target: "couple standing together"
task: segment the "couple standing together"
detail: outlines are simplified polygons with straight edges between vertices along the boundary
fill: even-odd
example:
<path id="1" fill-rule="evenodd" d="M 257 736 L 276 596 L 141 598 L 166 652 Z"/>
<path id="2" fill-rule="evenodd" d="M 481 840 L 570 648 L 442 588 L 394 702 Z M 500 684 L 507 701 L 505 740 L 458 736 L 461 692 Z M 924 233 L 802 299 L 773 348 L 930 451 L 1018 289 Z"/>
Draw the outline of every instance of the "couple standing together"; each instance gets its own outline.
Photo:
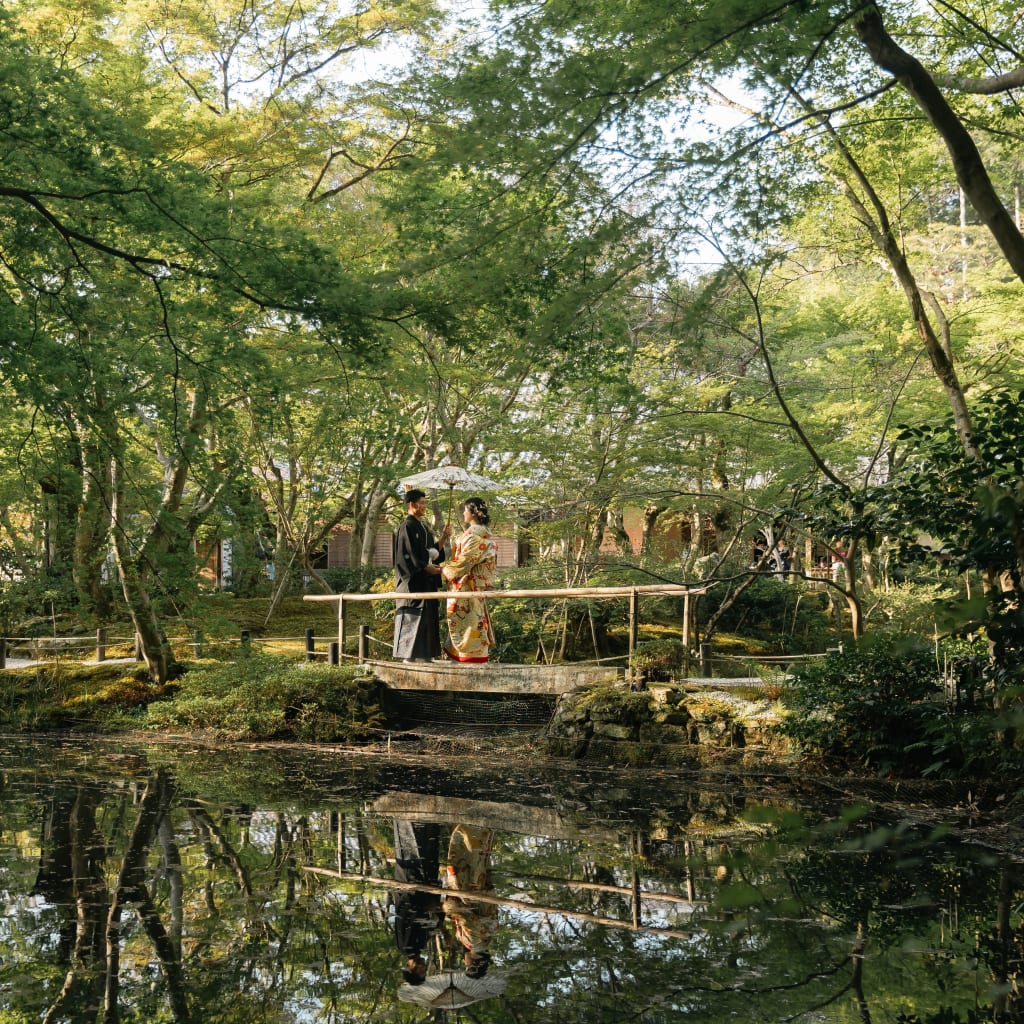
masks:
<path id="1" fill-rule="evenodd" d="M 483 498 L 472 497 L 463 504 L 464 532 L 451 543 L 451 525 L 447 525 L 438 541 L 424 520 L 427 510 L 426 493 L 416 489 L 406 492 L 405 499 L 408 515 L 400 527 L 396 539 L 395 561 L 398 592 L 429 593 L 439 591 L 441 577 L 448 581 L 451 593 L 447 600 L 447 620 L 451 642 L 443 652 L 455 661 L 476 663 L 487 662 L 494 639 L 485 599 L 471 598 L 472 592 L 489 590 L 492 586 L 496 569 L 496 543 L 488 528 L 489 512 Z M 439 599 L 397 600 L 394 635 L 394 656 L 405 661 L 430 661 L 441 656 Z"/>

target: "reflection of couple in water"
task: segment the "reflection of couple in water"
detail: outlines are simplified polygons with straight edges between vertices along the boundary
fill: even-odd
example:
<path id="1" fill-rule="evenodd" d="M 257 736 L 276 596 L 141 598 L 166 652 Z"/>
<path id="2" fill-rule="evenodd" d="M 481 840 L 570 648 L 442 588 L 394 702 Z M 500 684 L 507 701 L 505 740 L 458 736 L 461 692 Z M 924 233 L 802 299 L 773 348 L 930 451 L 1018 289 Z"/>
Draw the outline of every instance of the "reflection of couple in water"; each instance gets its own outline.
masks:
<path id="1" fill-rule="evenodd" d="M 409 986 L 420 986 L 426 981 L 429 949 L 432 939 L 440 936 L 444 919 L 450 920 L 452 933 L 462 948 L 465 973 L 469 979 L 482 979 L 487 972 L 491 959 L 491 945 L 497 926 L 497 905 L 463 896 L 411 889 L 399 890 L 395 898 L 395 933 L 397 946 L 407 959 L 401 975 Z M 489 867 L 494 838 L 494 830 L 459 823 L 452 828 L 449 840 L 445 882 L 445 887 L 461 893 L 494 894 Z M 397 881 L 436 887 L 439 883 L 440 867 L 439 854 L 442 825 L 395 819 L 395 876 Z"/>

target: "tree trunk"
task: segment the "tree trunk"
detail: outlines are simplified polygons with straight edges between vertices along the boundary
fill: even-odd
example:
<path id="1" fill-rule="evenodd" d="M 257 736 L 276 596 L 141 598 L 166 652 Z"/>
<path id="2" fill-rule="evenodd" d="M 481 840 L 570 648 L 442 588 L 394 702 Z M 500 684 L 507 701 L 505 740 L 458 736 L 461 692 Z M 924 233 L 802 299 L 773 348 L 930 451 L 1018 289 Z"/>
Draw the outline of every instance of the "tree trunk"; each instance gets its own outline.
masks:
<path id="1" fill-rule="evenodd" d="M 849 169 L 864 198 L 858 195 L 851 181 L 836 175 L 837 183 L 853 208 L 857 219 L 869 234 L 873 242 L 888 262 L 907 300 L 915 326 L 936 375 L 943 387 L 952 412 L 957 433 L 966 454 L 974 462 L 980 457 L 973 439 L 973 427 L 965 396 L 953 362 L 951 351 L 936 334 L 925 308 L 927 297 L 921 290 L 907 260 L 901 241 L 893 227 L 885 206 L 866 174 L 826 117 L 818 116 L 819 122 L 828 134 L 837 152 Z M 834 483 L 840 483 L 820 462 L 819 466 Z M 872 24 L 870 13 L 862 18 L 860 25 Z M 807 101 L 801 100 L 802 106 L 810 113 L 813 108 Z M 876 11 L 877 29 L 883 31 Z M 935 303 L 934 307 L 941 318 L 941 311 Z"/>
<path id="2" fill-rule="evenodd" d="M 585 573 L 589 573 L 591 567 L 597 564 L 600 558 L 600 553 L 604 536 L 604 531 L 609 511 L 605 508 L 598 513 L 591 528 L 588 542 L 581 553 L 581 557 L 585 564 Z"/>
<path id="3" fill-rule="evenodd" d="M 358 564 L 362 567 L 368 567 L 373 566 L 380 516 L 388 497 L 388 493 L 379 487 L 375 487 L 366 506 L 366 515 L 361 547 Z"/>
<path id="4" fill-rule="evenodd" d="M 666 510 L 666 506 L 647 505 L 643 512 L 643 519 L 640 550 L 641 556 L 650 556 L 653 552 L 653 542 L 658 519 Z"/>
<path id="5" fill-rule="evenodd" d="M 846 579 L 843 594 L 851 620 L 851 632 L 854 639 L 860 639 L 864 632 L 864 616 L 858 590 L 857 569 L 858 548 L 857 541 L 853 541 L 842 557 L 842 561 Z"/>
<path id="6" fill-rule="evenodd" d="M 952 159 L 958 182 L 982 221 L 986 225 L 1013 271 L 1024 281 L 1024 237 L 996 192 L 974 140 L 945 98 L 930 74 L 914 57 L 905 51 L 887 34 L 878 7 L 872 5 L 855 21 L 855 31 L 876 65 L 890 72 L 915 101 L 940 134 Z"/>
<path id="7" fill-rule="evenodd" d="M 151 600 L 149 587 L 153 568 L 147 564 L 144 552 L 137 556 L 132 552 L 127 532 L 126 516 L 123 510 L 124 502 L 123 483 L 116 455 L 112 461 L 112 489 L 111 518 L 115 557 L 124 598 L 136 633 L 140 640 L 141 650 L 151 681 L 155 685 L 161 685 L 169 679 L 172 659 L 170 647 L 161 627 Z"/>
<path id="8" fill-rule="evenodd" d="M 108 554 L 112 492 L 111 464 L 109 457 L 111 435 L 106 431 L 96 440 L 90 438 L 84 425 L 77 422 L 75 428 L 82 460 L 82 487 L 74 534 L 72 573 L 76 588 L 85 607 L 103 623 L 110 615 L 110 602 L 102 582 L 103 566 Z"/>
<path id="9" fill-rule="evenodd" d="M 918 334 L 929 357 L 933 370 L 943 387 L 952 412 L 958 436 L 969 459 L 976 460 L 980 457 L 973 439 L 973 427 L 964 392 L 954 365 L 932 325 L 925 308 L 925 297 L 919 288 L 899 240 L 893 230 L 883 205 L 869 182 L 845 146 L 839 147 L 861 186 L 867 194 L 875 212 L 874 218 L 849 183 L 843 183 L 844 193 L 879 249 L 887 259 L 906 297 Z"/>
<path id="10" fill-rule="evenodd" d="M 611 532 L 619 553 L 628 555 L 632 553 L 632 543 L 624 524 L 624 511 L 617 508 L 609 508 L 606 514 L 606 526 Z"/>
<path id="11" fill-rule="evenodd" d="M 691 538 L 690 545 L 694 558 L 699 558 L 704 552 L 705 535 L 703 515 L 698 507 L 694 504 L 691 514 Z"/>

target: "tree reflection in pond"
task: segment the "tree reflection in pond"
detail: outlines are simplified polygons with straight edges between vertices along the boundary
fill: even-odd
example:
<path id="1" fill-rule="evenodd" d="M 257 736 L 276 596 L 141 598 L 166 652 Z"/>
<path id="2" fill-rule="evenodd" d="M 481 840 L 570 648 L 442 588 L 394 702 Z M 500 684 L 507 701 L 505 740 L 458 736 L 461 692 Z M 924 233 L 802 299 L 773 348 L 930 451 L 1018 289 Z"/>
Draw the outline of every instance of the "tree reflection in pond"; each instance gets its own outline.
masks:
<path id="1" fill-rule="evenodd" d="M 439 901 L 449 836 L 459 826 L 495 843 L 488 877 L 469 893 L 501 927 L 488 936 L 493 988 L 446 1017 L 481 1022 L 857 1021 L 952 1022 L 1020 1020 L 1021 880 L 1015 864 L 949 833 L 911 827 L 864 808 L 844 810 L 752 780 L 588 771 L 488 763 L 454 768 L 336 752 L 130 750 L 72 743 L 49 746 L 11 741 L 0 756 L 0 887 L 5 907 L 0 933 L 0 1024 L 36 1022 L 202 1021 L 206 1024 L 419 1021 L 432 1011 L 398 997 L 404 948 L 395 935 L 395 904 L 414 891 Z M 421 822 L 444 838 L 434 880 L 395 873 L 396 820 Z M 449 928 L 433 929 L 432 971 L 464 972 L 463 951 Z"/>

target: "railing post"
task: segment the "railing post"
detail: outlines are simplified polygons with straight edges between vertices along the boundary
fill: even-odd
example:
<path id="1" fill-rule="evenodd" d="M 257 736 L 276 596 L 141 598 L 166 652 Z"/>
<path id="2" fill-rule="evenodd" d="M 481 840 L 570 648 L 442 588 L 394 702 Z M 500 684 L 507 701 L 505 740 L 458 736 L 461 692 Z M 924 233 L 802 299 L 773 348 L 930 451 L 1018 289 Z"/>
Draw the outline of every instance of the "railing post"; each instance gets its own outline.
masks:
<path id="1" fill-rule="evenodd" d="M 340 663 L 338 641 L 331 641 L 328 646 L 328 664 L 332 666 L 338 666 Z"/>
<path id="2" fill-rule="evenodd" d="M 628 648 L 628 666 L 627 673 L 631 688 L 639 688 L 639 675 L 636 671 L 634 663 L 639 633 L 639 593 L 634 587 L 630 592 L 629 599 L 629 625 Z"/>
<path id="3" fill-rule="evenodd" d="M 250 653 L 251 643 L 251 634 L 249 630 L 245 629 L 240 631 L 240 644 L 242 653 L 246 654 Z"/>
<path id="4" fill-rule="evenodd" d="M 0 637 L 0 669 L 6 669 L 7 649 L 8 641 L 6 637 Z"/>
<path id="5" fill-rule="evenodd" d="M 202 631 L 197 629 L 193 634 L 193 640 L 192 644 L 195 658 L 199 660 L 202 656 L 203 635 Z"/>
<path id="6" fill-rule="evenodd" d="M 343 596 L 339 596 L 338 603 L 338 643 L 340 656 L 343 656 L 345 648 L 345 609 L 344 607 L 345 601 Z"/>
<path id="7" fill-rule="evenodd" d="M 96 651 L 95 658 L 97 663 L 105 661 L 106 653 L 105 647 L 106 645 L 106 629 L 100 626 L 96 631 Z"/>
<path id="8" fill-rule="evenodd" d="M 713 676 L 711 665 L 712 661 L 711 654 L 711 647 L 709 643 L 700 643 L 700 664 L 702 676 L 709 678 Z"/>
<path id="9" fill-rule="evenodd" d="M 315 651 L 315 630 L 308 627 L 305 631 L 305 658 L 307 662 L 311 662 L 315 660 L 316 656 Z"/>
<path id="10" fill-rule="evenodd" d="M 365 664 L 369 658 L 369 648 L 370 626 L 362 623 L 359 627 L 358 650 L 358 663 Z"/>

